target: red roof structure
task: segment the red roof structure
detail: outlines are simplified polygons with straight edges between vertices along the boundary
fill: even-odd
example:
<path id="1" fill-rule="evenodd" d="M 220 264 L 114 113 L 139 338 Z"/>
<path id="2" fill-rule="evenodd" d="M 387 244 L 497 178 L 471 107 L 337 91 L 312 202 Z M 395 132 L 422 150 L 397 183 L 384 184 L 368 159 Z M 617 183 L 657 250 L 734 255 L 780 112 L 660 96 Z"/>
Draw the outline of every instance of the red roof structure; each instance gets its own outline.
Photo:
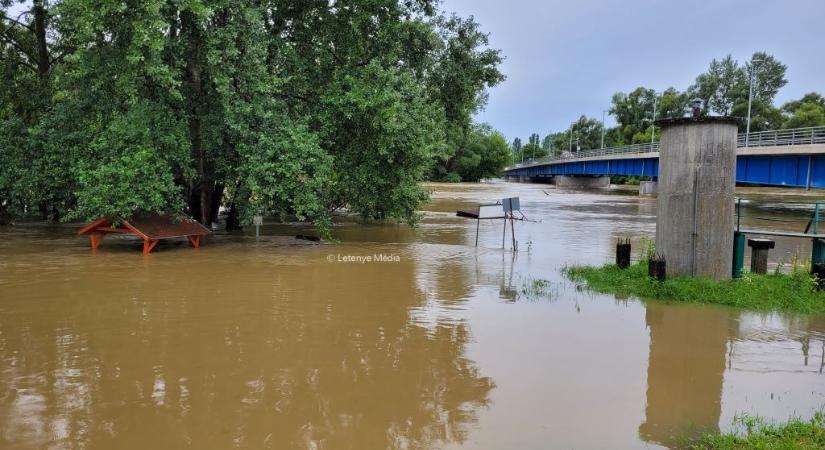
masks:
<path id="1" fill-rule="evenodd" d="M 211 233 L 208 229 L 196 221 L 182 214 L 154 214 L 135 217 L 127 221 L 119 217 L 102 218 L 92 222 L 80 230 L 78 234 L 89 235 L 92 249 L 97 249 L 103 238 L 108 234 L 131 234 L 143 240 L 143 253 L 148 255 L 161 239 L 180 238 L 187 238 L 192 246 L 197 249 L 200 245 L 201 237 Z"/>

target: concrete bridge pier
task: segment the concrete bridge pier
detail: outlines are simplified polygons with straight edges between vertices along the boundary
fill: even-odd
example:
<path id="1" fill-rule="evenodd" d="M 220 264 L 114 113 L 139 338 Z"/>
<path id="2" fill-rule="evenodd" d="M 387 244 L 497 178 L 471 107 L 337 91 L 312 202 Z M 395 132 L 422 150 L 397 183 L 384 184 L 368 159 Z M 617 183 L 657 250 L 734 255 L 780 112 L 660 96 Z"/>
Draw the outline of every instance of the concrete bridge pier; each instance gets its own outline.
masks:
<path id="1" fill-rule="evenodd" d="M 594 188 L 607 188 L 610 184 L 610 176 L 598 176 L 594 177 L 584 176 L 575 176 L 557 175 L 553 177 L 553 184 L 560 187 Z"/>
<path id="2" fill-rule="evenodd" d="M 658 122 L 662 129 L 659 165 L 657 208 L 656 252 L 665 257 L 668 276 L 705 276 L 719 280 L 732 278 L 733 234 L 735 222 L 734 197 L 736 162 L 737 119 L 728 117 L 699 117 L 691 118 L 666 119 Z"/>
<path id="3" fill-rule="evenodd" d="M 658 185 L 657 181 L 641 181 L 639 188 L 639 196 L 656 196 L 658 189 Z"/>

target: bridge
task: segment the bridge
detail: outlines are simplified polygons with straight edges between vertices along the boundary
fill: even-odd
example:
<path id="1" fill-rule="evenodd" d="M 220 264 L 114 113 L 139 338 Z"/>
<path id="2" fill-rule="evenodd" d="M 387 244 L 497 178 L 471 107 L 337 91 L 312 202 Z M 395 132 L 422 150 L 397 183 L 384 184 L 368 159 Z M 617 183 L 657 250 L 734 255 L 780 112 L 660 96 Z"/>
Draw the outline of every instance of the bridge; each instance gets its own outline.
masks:
<path id="1" fill-rule="evenodd" d="M 805 128 L 756 132 L 738 135 L 736 174 L 736 183 L 770 186 L 784 186 L 825 189 L 825 126 Z M 634 176 L 658 178 L 659 142 L 645 144 L 589 150 L 563 156 L 551 156 L 528 161 L 505 169 L 505 177 L 538 181 L 547 180 L 558 177 L 568 178 L 572 177 L 583 178 L 604 177 L 612 175 Z"/>

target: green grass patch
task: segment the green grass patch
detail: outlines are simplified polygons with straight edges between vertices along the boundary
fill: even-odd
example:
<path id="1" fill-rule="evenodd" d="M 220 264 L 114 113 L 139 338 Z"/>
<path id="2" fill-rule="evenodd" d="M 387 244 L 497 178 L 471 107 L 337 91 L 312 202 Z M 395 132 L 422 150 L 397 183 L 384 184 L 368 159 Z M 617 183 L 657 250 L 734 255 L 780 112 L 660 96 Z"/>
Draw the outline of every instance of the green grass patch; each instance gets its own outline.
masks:
<path id="1" fill-rule="evenodd" d="M 739 280 L 717 281 L 705 278 L 676 277 L 659 282 L 647 276 L 647 261 L 641 261 L 622 271 L 615 265 L 609 264 L 601 267 L 587 266 L 569 266 L 562 270 L 568 278 L 597 292 L 615 294 L 621 296 L 634 296 L 644 299 L 658 299 L 685 302 L 717 304 L 749 309 L 768 311 L 772 310 L 805 313 L 825 313 L 825 292 L 816 291 L 816 281 L 804 267 L 795 267 L 788 273 L 777 272 L 767 275 L 746 274 Z"/>
<path id="2" fill-rule="evenodd" d="M 690 448 L 696 450 L 741 450 L 760 449 L 803 450 L 814 449 L 818 450 L 825 449 L 825 419 L 820 411 L 809 421 L 793 419 L 783 424 L 770 424 L 760 417 L 750 416 L 737 417 L 734 422 L 736 430 L 728 433 L 720 433 L 708 434 L 692 444 Z"/>

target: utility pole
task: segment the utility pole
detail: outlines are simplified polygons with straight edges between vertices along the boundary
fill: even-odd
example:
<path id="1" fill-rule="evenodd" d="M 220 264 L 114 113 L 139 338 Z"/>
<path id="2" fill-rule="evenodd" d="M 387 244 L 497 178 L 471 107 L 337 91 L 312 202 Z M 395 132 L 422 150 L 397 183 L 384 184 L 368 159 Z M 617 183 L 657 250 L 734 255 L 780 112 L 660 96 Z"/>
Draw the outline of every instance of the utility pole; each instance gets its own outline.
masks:
<path id="1" fill-rule="evenodd" d="M 749 143 L 749 137 L 751 121 L 752 95 L 753 97 L 753 81 L 756 63 L 761 62 L 761 59 L 752 59 L 750 66 L 749 87 L 748 107 L 746 127 L 745 144 L 746 149 Z"/>

